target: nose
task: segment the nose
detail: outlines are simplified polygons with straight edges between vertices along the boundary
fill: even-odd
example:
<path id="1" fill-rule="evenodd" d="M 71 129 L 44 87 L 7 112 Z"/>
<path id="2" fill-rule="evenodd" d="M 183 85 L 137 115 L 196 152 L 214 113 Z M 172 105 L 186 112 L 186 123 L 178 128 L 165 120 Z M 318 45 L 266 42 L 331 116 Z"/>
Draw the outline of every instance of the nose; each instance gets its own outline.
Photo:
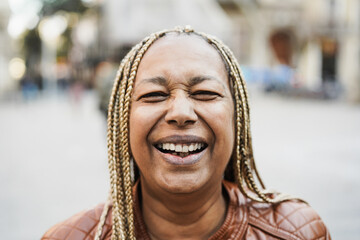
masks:
<path id="1" fill-rule="evenodd" d="M 183 127 L 196 122 L 198 118 L 198 117 L 194 109 L 193 103 L 189 97 L 184 94 L 179 94 L 173 98 L 169 103 L 169 108 L 168 106 L 167 112 L 165 116 L 165 121 L 169 124 L 174 124 L 180 127 Z"/>

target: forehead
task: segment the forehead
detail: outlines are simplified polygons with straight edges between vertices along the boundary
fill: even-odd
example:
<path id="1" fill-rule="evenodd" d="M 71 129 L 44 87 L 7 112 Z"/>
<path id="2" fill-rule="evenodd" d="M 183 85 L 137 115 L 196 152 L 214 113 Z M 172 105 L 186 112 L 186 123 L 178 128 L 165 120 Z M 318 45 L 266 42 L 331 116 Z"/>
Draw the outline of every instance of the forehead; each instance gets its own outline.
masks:
<path id="1" fill-rule="evenodd" d="M 171 34 L 156 40 L 148 50 L 145 55 L 150 55 L 154 52 L 159 53 L 159 52 L 168 51 L 179 54 L 190 51 L 194 54 L 203 55 L 210 55 L 213 57 L 220 57 L 218 53 L 213 46 L 212 46 L 201 37 L 196 35 L 189 35 L 185 34 L 179 35 Z"/>
<path id="2" fill-rule="evenodd" d="M 147 51 L 141 61 L 138 70 L 137 79 L 143 77 L 143 75 L 155 74 L 161 72 L 165 74 L 195 74 L 193 73 L 209 75 L 210 74 L 219 74 L 227 80 L 227 74 L 225 66 L 221 57 L 217 50 L 203 39 L 201 37 L 194 35 L 168 35 L 156 41 Z"/>

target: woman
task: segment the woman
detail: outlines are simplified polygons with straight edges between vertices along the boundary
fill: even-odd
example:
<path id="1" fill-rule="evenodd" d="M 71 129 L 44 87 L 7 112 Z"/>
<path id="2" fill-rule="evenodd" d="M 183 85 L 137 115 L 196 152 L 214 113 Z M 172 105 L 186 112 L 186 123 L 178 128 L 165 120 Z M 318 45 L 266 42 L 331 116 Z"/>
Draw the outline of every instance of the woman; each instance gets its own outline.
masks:
<path id="1" fill-rule="evenodd" d="M 114 84 L 108 112 L 108 147 L 111 184 L 111 199 L 105 204 L 79 214 L 55 226 L 46 233 L 42 239 L 215 239 L 331 239 L 327 229 L 316 213 L 305 202 L 280 194 L 266 192 L 256 169 L 252 152 L 247 91 L 238 65 L 231 51 L 217 39 L 206 34 L 194 32 L 191 28 L 185 27 L 153 34 L 134 47 L 122 61 Z"/>

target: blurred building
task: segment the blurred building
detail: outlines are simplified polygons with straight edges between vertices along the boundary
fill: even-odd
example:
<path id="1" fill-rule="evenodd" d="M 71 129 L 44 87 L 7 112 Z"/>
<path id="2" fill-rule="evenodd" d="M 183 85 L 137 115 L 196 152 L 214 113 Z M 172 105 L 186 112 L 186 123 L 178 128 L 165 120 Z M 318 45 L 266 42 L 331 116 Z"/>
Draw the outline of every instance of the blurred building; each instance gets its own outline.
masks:
<path id="1" fill-rule="evenodd" d="M 102 39 L 110 48 L 114 49 L 124 46 L 131 46 L 139 41 L 150 33 L 164 29 L 171 29 L 177 26 L 191 25 L 194 29 L 218 36 L 222 36 L 223 41 L 231 38 L 232 30 L 231 20 L 225 12 L 216 1 L 200 0 L 112 0 L 104 1 L 102 16 L 102 25 L 100 29 L 103 30 Z"/>
<path id="2" fill-rule="evenodd" d="M 232 46 L 235 50 L 241 64 L 249 65 L 253 68 L 258 69 L 279 65 L 293 67 L 295 71 L 294 76 L 297 84 L 309 90 L 318 91 L 325 88 L 331 96 L 332 92 L 342 89 L 346 98 L 352 101 L 360 101 L 360 1 L 356 0 L 290 0 L 286 1 L 274 0 L 217 0 L 231 18 L 234 26 L 234 30 Z"/>

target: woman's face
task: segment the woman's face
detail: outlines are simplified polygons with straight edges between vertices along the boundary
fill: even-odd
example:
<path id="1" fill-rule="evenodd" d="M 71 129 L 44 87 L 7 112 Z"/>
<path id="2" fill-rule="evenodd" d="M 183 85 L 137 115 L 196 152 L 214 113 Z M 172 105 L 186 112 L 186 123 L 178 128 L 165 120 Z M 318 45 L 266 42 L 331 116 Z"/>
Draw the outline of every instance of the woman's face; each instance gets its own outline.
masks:
<path id="1" fill-rule="evenodd" d="M 234 144 L 234 106 L 229 86 L 228 75 L 219 53 L 208 43 L 197 36 L 167 36 L 155 42 L 146 53 L 140 63 L 134 85 L 130 114 L 130 144 L 132 154 L 140 170 L 141 181 L 154 190 L 164 190 L 170 193 L 189 193 L 194 192 L 206 186 L 219 186 L 226 166 L 230 158 Z"/>

